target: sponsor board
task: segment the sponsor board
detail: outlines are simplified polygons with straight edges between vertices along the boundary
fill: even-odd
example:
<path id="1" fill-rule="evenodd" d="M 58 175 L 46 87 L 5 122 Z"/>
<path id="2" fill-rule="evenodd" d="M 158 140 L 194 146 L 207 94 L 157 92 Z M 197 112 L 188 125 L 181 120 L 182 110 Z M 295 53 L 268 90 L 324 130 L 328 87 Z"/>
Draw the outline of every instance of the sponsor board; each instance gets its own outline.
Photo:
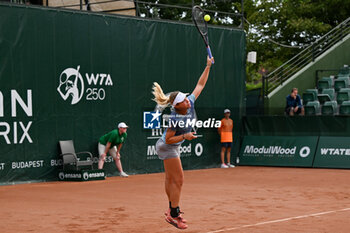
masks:
<path id="1" fill-rule="evenodd" d="M 8 6 L 0 8 L 1 16 L 22 15 L 25 10 L 26 16 L 14 21 L 6 27 L 0 27 L 0 35 L 16 35 L 24 30 L 23 40 L 34 37 L 38 39 L 37 43 L 54 45 L 48 49 L 44 46 L 35 48 L 29 43 L 15 43 L 11 46 L 4 46 L 0 88 L 0 184 L 12 184 L 18 182 L 27 182 L 43 180 L 57 180 L 58 172 L 62 167 L 58 140 L 74 140 L 77 151 L 88 149 L 95 155 L 94 166 L 98 160 L 97 140 L 104 134 L 115 128 L 117 123 L 123 121 L 130 125 L 130 133 L 128 139 L 122 149 L 122 161 L 124 170 L 129 173 L 150 173 L 163 171 L 163 165 L 152 148 L 157 140 L 151 129 L 143 130 L 142 114 L 145 110 L 154 112 L 154 103 L 151 99 L 151 83 L 158 80 L 166 91 L 173 91 L 174 83 L 159 78 L 159 71 L 171 70 L 175 63 L 170 59 L 165 60 L 160 56 L 154 56 L 152 50 L 143 50 L 150 43 L 158 44 L 164 41 L 182 39 L 183 35 L 174 36 L 173 30 L 184 29 L 181 24 L 166 25 L 160 22 L 144 22 L 160 29 L 164 34 L 162 38 L 152 37 L 154 32 L 137 20 L 127 20 L 116 18 L 95 17 L 88 24 L 84 23 L 92 18 L 88 15 L 82 15 L 82 20 L 75 21 L 75 15 L 68 15 L 64 12 L 55 12 L 33 8 L 13 7 Z M 180 148 L 184 169 L 197 169 L 210 167 L 217 162 L 218 136 L 215 129 L 204 130 L 200 129 L 198 139 L 183 143 Z M 205 109 L 200 110 L 198 123 L 188 122 L 197 127 L 212 126 L 214 115 L 221 118 L 223 109 L 230 106 L 244 107 L 244 101 L 240 98 L 233 98 L 244 93 L 244 74 L 228 81 L 233 90 L 227 94 L 233 100 L 229 103 L 224 99 L 206 98 Z M 217 75 L 232 76 L 233 71 L 241 69 L 241 58 L 245 56 L 243 49 L 236 50 L 231 46 L 227 51 L 227 58 L 233 66 L 222 66 L 226 69 L 217 69 Z M 143 35 L 151 35 L 151 40 L 133 44 L 133 40 L 120 38 L 123 43 L 116 43 L 111 48 L 108 33 L 128 35 L 134 34 L 135 30 Z M 221 29 L 216 32 L 221 37 L 230 38 L 238 44 L 245 43 L 241 33 Z M 196 66 L 197 62 L 194 58 L 184 62 L 180 57 L 190 57 L 194 55 L 189 50 L 184 54 L 175 54 L 180 66 Z M 146 114 L 145 127 L 158 127 L 163 122 L 163 118 L 157 119 L 158 112 L 154 115 Z M 107 156 L 104 168 L 108 175 L 118 175 L 113 157 Z M 188 83 L 188 71 L 180 69 L 172 79 L 177 84 Z M 80 30 L 72 36 L 63 25 L 68 25 L 72 20 L 77 23 Z M 56 28 L 61 40 L 51 33 L 43 36 L 41 32 Z M 187 38 L 197 34 L 193 28 L 187 27 L 184 32 Z M 30 59 L 21 59 L 21 66 L 15 67 L 12 61 L 22 57 L 26 58 L 28 54 L 32 55 Z M 157 64 L 157 69 L 147 69 L 148 57 L 152 57 L 152 63 Z M 89 46 L 86 39 L 87 34 L 91 35 L 91 40 L 99 42 L 97 46 Z M 39 30 L 31 30 L 30 24 L 22 24 L 28 22 L 38 22 Z M 224 89 L 227 85 L 227 81 L 217 83 L 219 89 Z M 108 34 L 89 33 L 97 28 Z M 241 118 L 242 110 L 234 114 L 237 120 Z M 178 88 L 190 91 L 188 84 Z M 39 66 L 33 67 L 33 61 L 41 61 Z M 16 50 L 15 57 L 5 56 Z M 58 18 L 46 22 L 43 18 Z M 146 51 L 141 57 L 139 51 Z M 232 51 L 240 56 L 232 56 Z M 168 107 L 164 113 L 172 111 Z M 190 47 L 197 45 L 191 42 Z M 71 174 L 70 178 L 78 179 Z"/>
<path id="2" fill-rule="evenodd" d="M 245 136 L 243 140 L 242 146 L 240 152 L 240 165 L 256 165 L 279 166 L 291 166 L 312 167 L 313 160 L 316 149 L 318 137 L 298 137 L 276 136 Z"/>
<path id="3" fill-rule="evenodd" d="M 106 174 L 104 170 L 102 169 L 99 169 L 95 170 L 77 170 L 79 171 L 73 170 L 69 170 L 59 171 L 58 176 L 59 180 L 62 181 L 80 181 L 99 180 L 104 180 L 106 176 Z"/>
<path id="4" fill-rule="evenodd" d="M 318 147 L 316 151 L 314 163 L 314 167 L 335 168 L 350 168 L 350 137 L 325 137 L 321 136 L 319 139 Z"/>

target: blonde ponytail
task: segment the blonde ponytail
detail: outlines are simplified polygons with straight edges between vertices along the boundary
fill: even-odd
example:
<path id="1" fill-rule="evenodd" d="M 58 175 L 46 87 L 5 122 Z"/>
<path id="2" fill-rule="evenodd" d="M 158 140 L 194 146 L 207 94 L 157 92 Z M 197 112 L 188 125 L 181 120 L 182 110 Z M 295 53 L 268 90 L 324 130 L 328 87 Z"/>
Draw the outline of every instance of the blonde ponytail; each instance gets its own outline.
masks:
<path id="1" fill-rule="evenodd" d="M 153 85 L 153 90 L 152 94 L 154 95 L 154 99 L 153 100 L 159 105 L 163 106 L 167 106 L 169 104 L 170 100 L 169 96 L 166 96 L 163 91 L 159 84 L 156 82 L 154 82 Z"/>
<path id="2" fill-rule="evenodd" d="M 156 82 L 154 82 L 153 85 L 152 90 L 153 88 L 152 94 L 154 95 L 154 99 L 151 100 L 155 101 L 158 105 L 163 106 L 167 106 L 173 102 L 175 98 L 178 93 L 178 91 L 175 92 L 171 92 L 170 95 L 165 95 L 162 89 L 158 83 Z"/>

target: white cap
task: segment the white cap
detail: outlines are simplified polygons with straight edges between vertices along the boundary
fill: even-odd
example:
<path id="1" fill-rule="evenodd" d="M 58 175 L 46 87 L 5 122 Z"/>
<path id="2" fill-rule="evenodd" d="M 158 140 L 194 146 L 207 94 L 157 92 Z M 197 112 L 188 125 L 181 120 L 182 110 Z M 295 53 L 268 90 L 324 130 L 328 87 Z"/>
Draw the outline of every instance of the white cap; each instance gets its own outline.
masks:
<path id="1" fill-rule="evenodd" d="M 128 128 L 128 126 L 123 122 L 122 122 L 118 124 L 118 128 Z"/>
<path id="2" fill-rule="evenodd" d="M 179 92 L 176 96 L 172 104 L 172 106 L 176 107 L 175 106 L 175 105 L 182 102 L 187 97 L 185 96 L 189 93 L 185 93 Z"/>
<path id="3" fill-rule="evenodd" d="M 224 112 L 225 113 L 230 113 L 230 110 L 229 109 L 225 109 Z"/>

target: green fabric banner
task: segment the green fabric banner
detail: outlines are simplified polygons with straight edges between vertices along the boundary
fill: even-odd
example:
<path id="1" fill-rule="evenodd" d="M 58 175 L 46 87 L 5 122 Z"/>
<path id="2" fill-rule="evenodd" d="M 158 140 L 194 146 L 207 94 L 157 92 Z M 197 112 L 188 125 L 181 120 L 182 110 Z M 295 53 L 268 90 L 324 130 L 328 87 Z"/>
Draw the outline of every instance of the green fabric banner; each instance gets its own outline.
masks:
<path id="1" fill-rule="evenodd" d="M 346 136 L 350 136 L 350 117 L 346 116 L 296 116 L 292 117 L 288 116 L 245 116 L 242 123 L 244 135 L 277 136 Z"/>
<path id="2" fill-rule="evenodd" d="M 163 170 L 162 162 L 156 156 L 154 146 L 162 131 L 158 129 L 143 129 L 143 112 L 153 110 L 155 106 L 151 92 L 152 83 L 156 81 L 161 85 L 165 93 L 178 90 L 189 93 L 193 90 L 206 64 L 206 49 L 194 25 L 119 16 L 0 3 L 0 184 L 46 180 L 57 180 L 58 171 L 62 163 L 59 157 L 60 151 L 58 145 L 59 140 L 74 140 L 76 151 L 92 151 L 97 164 L 97 143 L 101 136 L 117 127 L 117 123 L 123 121 L 129 125 L 128 137 L 121 151 L 121 158 L 124 170 L 132 174 L 140 173 L 159 172 Z M 222 119 L 224 108 L 230 108 L 235 126 L 234 131 L 235 145 L 233 152 L 239 152 L 239 123 L 244 110 L 245 82 L 245 31 L 216 27 L 209 27 L 209 34 L 212 50 L 215 60 L 206 86 L 195 105 L 198 118 L 204 120 L 208 117 Z M 215 129 L 200 129 L 198 139 L 183 144 L 182 151 L 184 169 L 195 169 L 215 166 L 219 164 L 220 148 L 219 137 Z M 119 174 L 111 157 L 107 157 L 104 168 L 108 176 Z"/>
<path id="3" fill-rule="evenodd" d="M 315 157 L 314 163 L 314 167 L 333 168 L 350 168 L 350 137 L 320 137 Z"/>
<path id="4" fill-rule="evenodd" d="M 272 136 L 245 136 L 240 151 L 240 165 L 255 165 L 278 166 L 312 167 L 313 160 L 317 145 L 318 137 L 294 137 L 278 136 L 280 137 Z"/>

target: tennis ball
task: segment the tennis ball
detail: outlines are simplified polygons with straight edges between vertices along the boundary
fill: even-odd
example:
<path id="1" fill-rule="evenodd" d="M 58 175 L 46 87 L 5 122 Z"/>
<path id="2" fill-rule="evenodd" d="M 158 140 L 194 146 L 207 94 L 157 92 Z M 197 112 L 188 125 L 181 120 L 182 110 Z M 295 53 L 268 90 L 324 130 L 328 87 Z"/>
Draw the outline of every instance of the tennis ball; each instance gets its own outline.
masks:
<path id="1" fill-rule="evenodd" d="M 210 22 L 210 17 L 207 13 L 204 17 L 204 20 L 208 22 L 209 20 Z"/>

